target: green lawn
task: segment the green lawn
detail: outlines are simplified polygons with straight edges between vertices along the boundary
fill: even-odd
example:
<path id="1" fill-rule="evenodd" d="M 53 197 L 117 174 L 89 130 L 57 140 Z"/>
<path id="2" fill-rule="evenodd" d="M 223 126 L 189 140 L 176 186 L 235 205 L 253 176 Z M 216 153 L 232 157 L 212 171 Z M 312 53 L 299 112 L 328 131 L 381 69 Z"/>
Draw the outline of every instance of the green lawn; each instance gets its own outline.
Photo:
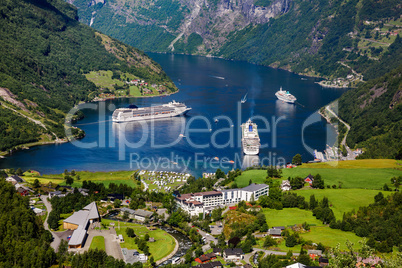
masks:
<path id="1" fill-rule="evenodd" d="M 317 189 L 307 190 L 298 190 L 294 192 L 301 196 L 304 196 L 309 203 L 310 195 L 314 194 L 316 200 L 321 200 L 325 196 L 328 198 L 332 209 L 337 219 L 341 220 L 344 212 L 348 212 L 354 209 L 358 210 L 359 207 L 363 206 L 367 206 L 372 203 L 374 203 L 374 196 L 380 192 L 378 190 L 356 189 L 325 189 L 321 190 Z M 389 192 L 381 191 L 385 196 L 393 193 Z"/>
<path id="2" fill-rule="evenodd" d="M 155 261 L 159 260 L 168 255 L 174 250 L 175 246 L 175 239 L 171 235 L 164 231 L 160 229 L 150 231 L 144 226 L 139 224 L 120 222 L 120 229 L 117 221 L 102 219 L 102 222 L 107 224 L 108 227 L 111 222 L 114 222 L 117 235 L 122 234 L 125 242 L 119 245 L 123 248 L 134 249 L 138 250 L 138 248 L 134 241 L 134 238 L 128 238 L 125 231 L 127 227 L 133 228 L 136 235 L 143 238 L 147 232 L 150 237 L 154 238 L 156 242 L 148 242 L 147 244 L 149 247 L 150 254 L 153 256 Z"/>
<path id="3" fill-rule="evenodd" d="M 120 80 L 116 79 L 112 79 L 113 72 L 111 71 L 107 71 L 101 70 L 99 71 L 91 71 L 90 73 L 86 74 L 85 75 L 87 79 L 88 80 L 92 82 L 97 86 L 103 88 L 114 89 L 114 85 L 116 84 L 121 87 L 124 83 Z"/>
<path id="4" fill-rule="evenodd" d="M 320 242 L 326 246 L 333 247 L 340 243 L 342 249 L 346 249 L 345 242 L 348 240 L 354 243 L 356 247 L 360 247 L 359 241 L 363 239 L 350 232 L 346 232 L 336 229 L 332 229 L 327 226 L 322 224 L 322 222 L 318 220 L 313 216 L 311 211 L 294 208 L 286 208 L 282 210 L 263 209 L 269 227 L 278 226 L 283 226 L 288 227 L 306 222 L 312 225 L 310 231 L 305 233 L 300 234 L 306 241 L 310 240 L 315 243 L 320 243 Z M 283 251 L 291 250 L 294 252 L 300 252 L 300 245 L 290 248 L 286 247 L 285 242 L 282 238 L 277 241 L 283 241 L 276 246 L 271 248 Z M 262 247 L 264 239 L 258 241 L 259 247 Z"/>
<path id="5" fill-rule="evenodd" d="M 324 180 L 326 185 L 338 185 L 342 182 L 342 188 L 381 189 L 386 182 L 390 187 L 390 178 L 402 175 L 402 167 L 396 160 L 386 159 L 371 159 L 369 160 L 361 160 L 345 161 L 308 164 L 304 164 L 296 168 L 287 169 L 283 169 L 283 179 L 296 176 L 305 177 L 310 174 L 315 175 L 319 173 Z M 250 170 L 245 172 L 235 180 L 239 187 L 243 187 L 248 185 L 250 179 L 256 183 L 263 183 L 267 175 L 266 170 Z"/>
<path id="6" fill-rule="evenodd" d="M 136 97 L 140 97 L 142 96 L 140 91 L 137 86 L 130 86 L 130 95 Z"/>
<path id="7" fill-rule="evenodd" d="M 132 187 L 137 187 L 137 181 L 130 178 L 134 171 L 124 171 L 102 172 L 77 171 L 76 174 L 81 177 L 79 181 L 75 175 L 74 180 L 73 187 L 81 187 L 84 180 L 90 181 L 98 183 L 102 183 L 107 187 L 110 183 L 121 184 L 126 184 Z M 32 184 L 36 178 L 43 184 L 47 184 L 51 182 L 55 184 L 65 185 L 64 177 L 63 174 L 52 174 L 48 175 L 44 175 L 39 177 L 31 176 L 33 177 L 22 177 L 28 182 Z"/>
<path id="8" fill-rule="evenodd" d="M 305 222 L 312 225 L 319 226 L 323 226 L 322 222 L 318 220 L 312 215 L 312 211 L 295 208 L 284 208 L 283 210 L 279 210 L 264 208 L 263 211 L 266 217 L 267 221 L 269 227 L 278 226 L 292 226 L 296 224 L 301 224 Z"/>
<path id="9" fill-rule="evenodd" d="M 386 168 L 379 169 L 371 168 L 358 168 L 354 169 L 342 168 L 295 168 L 291 169 L 283 169 L 283 177 L 285 178 L 298 176 L 305 177 L 311 174 L 313 175 L 320 174 L 324 180 L 326 185 L 339 185 L 339 182 L 342 182 L 342 188 L 380 189 L 387 183 L 390 187 L 390 178 L 402 175 L 402 171 L 396 169 Z"/>
<path id="10" fill-rule="evenodd" d="M 348 240 L 354 243 L 355 248 L 360 248 L 360 244 L 358 242 L 363 240 L 363 238 L 358 236 L 351 232 L 347 232 L 336 229 L 332 229 L 328 227 L 320 227 L 311 227 L 311 231 L 307 233 L 300 235 L 306 240 L 310 240 L 316 243 L 321 242 L 324 246 L 335 247 L 339 242 L 342 249 L 346 249 L 346 241 Z"/>
<path id="11" fill-rule="evenodd" d="M 256 184 L 264 183 L 265 180 L 267 176 L 267 171 L 265 170 L 251 170 L 244 172 L 239 176 L 235 179 L 235 181 L 237 184 L 239 188 L 244 187 L 249 185 L 249 183 L 250 179 L 251 179 L 253 183 L 258 183 Z"/>
<path id="12" fill-rule="evenodd" d="M 96 249 L 105 250 L 105 241 L 103 236 L 97 236 L 93 237 L 90 247 L 90 249 Z"/>

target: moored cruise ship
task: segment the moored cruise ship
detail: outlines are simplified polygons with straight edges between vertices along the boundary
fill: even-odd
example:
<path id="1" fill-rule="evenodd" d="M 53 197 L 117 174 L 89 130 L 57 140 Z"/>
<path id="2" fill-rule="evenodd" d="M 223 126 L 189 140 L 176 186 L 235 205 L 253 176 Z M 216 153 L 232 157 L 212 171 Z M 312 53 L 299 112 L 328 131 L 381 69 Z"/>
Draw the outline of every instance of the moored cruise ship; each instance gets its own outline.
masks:
<path id="1" fill-rule="evenodd" d="M 295 97 L 287 91 L 282 90 L 282 86 L 280 89 L 280 90 L 275 93 L 275 94 L 279 100 L 290 103 L 294 103 L 296 101 L 296 97 Z"/>
<path id="2" fill-rule="evenodd" d="M 257 125 L 251 121 L 251 119 L 250 118 L 247 122 L 241 125 L 242 131 L 242 146 L 244 154 L 249 155 L 255 155 L 259 154 L 260 142 L 259 133 L 258 135 Z"/>
<path id="3" fill-rule="evenodd" d="M 191 108 L 187 107 L 185 104 L 173 101 L 166 104 L 156 106 L 140 108 L 136 107 L 132 108 L 122 108 L 116 109 L 113 113 L 112 118 L 113 122 L 124 122 L 145 120 L 149 120 L 166 118 L 173 117 L 181 115 L 185 115 Z"/>

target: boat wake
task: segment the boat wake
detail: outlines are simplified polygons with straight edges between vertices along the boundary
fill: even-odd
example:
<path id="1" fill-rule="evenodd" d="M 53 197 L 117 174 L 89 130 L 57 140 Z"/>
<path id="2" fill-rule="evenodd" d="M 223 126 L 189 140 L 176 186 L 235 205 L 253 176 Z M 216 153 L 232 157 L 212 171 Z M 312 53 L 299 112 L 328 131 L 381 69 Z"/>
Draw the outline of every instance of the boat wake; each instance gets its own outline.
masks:
<path id="1" fill-rule="evenodd" d="M 225 78 L 223 77 L 210 75 L 212 76 L 209 76 L 217 79 L 225 80 Z"/>

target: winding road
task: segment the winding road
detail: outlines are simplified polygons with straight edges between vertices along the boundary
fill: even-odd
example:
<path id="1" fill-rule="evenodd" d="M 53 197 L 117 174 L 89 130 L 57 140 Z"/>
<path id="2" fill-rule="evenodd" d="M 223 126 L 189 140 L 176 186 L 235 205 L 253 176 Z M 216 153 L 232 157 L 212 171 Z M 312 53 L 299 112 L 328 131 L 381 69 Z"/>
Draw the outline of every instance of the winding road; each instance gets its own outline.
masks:
<path id="1" fill-rule="evenodd" d="M 351 149 L 347 146 L 346 141 L 347 135 L 351 128 L 349 124 L 348 124 L 338 117 L 338 115 L 329 108 L 329 104 L 327 107 L 326 105 L 326 110 L 334 116 L 342 123 L 346 126 L 348 130 L 347 131 L 341 143 L 347 151 L 348 155 L 348 159 L 351 158 L 352 160 L 354 159 L 353 156 Z"/>
<path id="2" fill-rule="evenodd" d="M 47 199 L 47 196 L 45 195 L 41 195 L 41 197 L 40 197 L 46 207 L 47 211 L 47 216 L 45 221 L 44 222 L 44 226 L 46 230 L 50 231 L 54 239 L 51 244 L 51 246 L 55 251 L 56 253 L 58 250 L 58 248 L 61 242 L 61 240 L 59 236 L 50 230 L 49 226 L 47 221 L 50 213 L 52 211 L 52 207 L 50 203 Z"/>

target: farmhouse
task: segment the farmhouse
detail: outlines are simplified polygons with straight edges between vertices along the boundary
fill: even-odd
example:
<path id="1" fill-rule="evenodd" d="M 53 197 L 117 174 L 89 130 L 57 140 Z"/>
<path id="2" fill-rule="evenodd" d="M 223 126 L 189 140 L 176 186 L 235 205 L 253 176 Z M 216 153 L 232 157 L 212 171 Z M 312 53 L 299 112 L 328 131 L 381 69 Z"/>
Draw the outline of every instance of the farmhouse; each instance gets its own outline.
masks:
<path id="1" fill-rule="evenodd" d="M 12 183 L 14 185 L 18 183 L 21 183 L 25 181 L 20 177 L 16 175 L 13 175 L 8 177 L 7 176 L 6 181 Z"/>
<path id="2" fill-rule="evenodd" d="M 303 180 L 308 183 L 309 183 L 310 187 L 311 186 L 314 180 L 314 177 L 310 174 Z"/>
<path id="3" fill-rule="evenodd" d="M 281 184 L 281 186 L 280 186 L 282 191 L 287 191 L 291 190 L 291 186 L 289 181 L 287 180 L 283 180 Z"/>
<path id="4" fill-rule="evenodd" d="M 229 248 L 227 249 L 225 249 L 223 253 L 223 256 L 226 261 L 238 261 L 244 259 L 244 254 L 242 249 L 240 248 L 232 248 L 234 249 Z"/>
<path id="5" fill-rule="evenodd" d="M 219 261 L 213 261 L 215 262 L 204 263 L 206 264 L 201 264 L 197 266 L 193 266 L 193 267 L 206 268 L 222 268 L 223 266 L 221 262 Z"/>
<path id="6" fill-rule="evenodd" d="M 214 259 L 216 259 L 216 255 L 213 253 L 210 253 L 202 255 L 194 260 L 196 261 L 194 262 L 197 262 L 201 264 L 209 262 Z"/>
<path id="7" fill-rule="evenodd" d="M 63 228 L 66 229 L 74 230 L 72 235 L 68 244 L 69 248 L 80 248 L 84 245 L 87 234 L 87 230 L 90 224 L 95 221 L 99 221 L 100 216 L 95 202 L 92 202 L 81 210 L 75 213 L 63 221 Z"/>
<path id="8" fill-rule="evenodd" d="M 281 231 L 282 233 L 281 229 L 269 229 L 268 232 L 271 237 L 276 238 L 280 238 L 281 236 Z"/>

